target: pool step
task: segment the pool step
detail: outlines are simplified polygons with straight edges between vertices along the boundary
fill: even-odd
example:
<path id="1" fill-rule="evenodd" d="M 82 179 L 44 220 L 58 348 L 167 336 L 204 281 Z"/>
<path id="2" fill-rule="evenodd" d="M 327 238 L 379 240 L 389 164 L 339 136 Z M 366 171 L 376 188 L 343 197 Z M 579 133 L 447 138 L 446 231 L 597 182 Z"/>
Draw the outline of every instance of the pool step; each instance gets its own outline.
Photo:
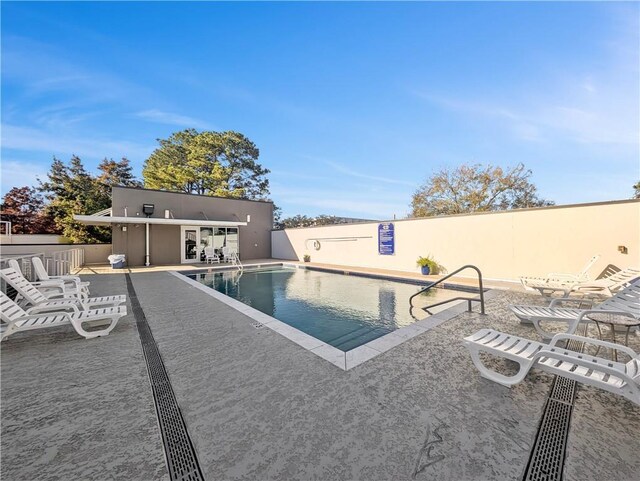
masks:
<path id="1" fill-rule="evenodd" d="M 372 327 L 370 326 L 362 326 L 362 327 L 327 342 L 329 344 L 339 349 L 347 351 L 390 332 L 389 329 Z"/>

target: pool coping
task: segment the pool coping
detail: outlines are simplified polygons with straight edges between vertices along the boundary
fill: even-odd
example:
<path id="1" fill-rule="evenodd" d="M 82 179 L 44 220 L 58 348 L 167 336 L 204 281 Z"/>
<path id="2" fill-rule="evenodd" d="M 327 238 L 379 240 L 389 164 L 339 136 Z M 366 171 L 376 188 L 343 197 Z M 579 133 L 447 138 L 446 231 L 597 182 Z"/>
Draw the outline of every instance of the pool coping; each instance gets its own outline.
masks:
<path id="1" fill-rule="evenodd" d="M 462 300 L 444 310 L 373 340 L 346 352 L 336 348 L 275 318 L 188 277 L 185 273 L 170 271 L 170 274 L 240 312 L 257 322 L 256 328 L 267 327 L 344 371 L 347 371 L 425 332 L 432 329 L 466 311 L 466 303 Z M 280 265 L 284 267 L 307 269 L 307 267 L 294 264 L 282 263 L 263 265 L 273 267 Z M 238 268 L 212 268 L 212 271 L 235 270 Z M 344 273 L 340 269 L 332 270 L 323 268 L 322 271 Z M 485 288 L 485 299 L 490 298 L 491 290 Z M 401 282 L 399 278 L 386 278 L 382 276 L 375 277 Z M 415 280 L 406 279 L 415 285 Z M 258 265 L 250 267 L 261 267 Z"/>

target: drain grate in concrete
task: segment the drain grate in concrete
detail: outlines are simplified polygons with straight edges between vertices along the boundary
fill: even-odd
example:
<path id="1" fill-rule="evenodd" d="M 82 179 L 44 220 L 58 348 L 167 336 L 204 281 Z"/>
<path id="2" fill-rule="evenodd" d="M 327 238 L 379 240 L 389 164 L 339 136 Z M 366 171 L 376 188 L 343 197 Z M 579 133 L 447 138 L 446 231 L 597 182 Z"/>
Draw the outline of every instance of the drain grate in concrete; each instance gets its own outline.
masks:
<path id="1" fill-rule="evenodd" d="M 172 481 L 199 481 L 204 479 L 200 468 L 195 450 L 189 435 L 158 348 L 138 299 L 129 274 L 126 277 L 128 293 L 142 345 L 151 385 L 159 424 L 162 436 L 169 473 Z"/>
<path id="2" fill-rule="evenodd" d="M 547 400 L 532 452 L 525 472 L 524 481 L 561 481 L 571 417 L 576 391 L 576 382 L 567 378 L 556 376 L 548 400 Z M 566 348 L 574 351 L 582 351 L 583 343 L 571 340 Z"/>

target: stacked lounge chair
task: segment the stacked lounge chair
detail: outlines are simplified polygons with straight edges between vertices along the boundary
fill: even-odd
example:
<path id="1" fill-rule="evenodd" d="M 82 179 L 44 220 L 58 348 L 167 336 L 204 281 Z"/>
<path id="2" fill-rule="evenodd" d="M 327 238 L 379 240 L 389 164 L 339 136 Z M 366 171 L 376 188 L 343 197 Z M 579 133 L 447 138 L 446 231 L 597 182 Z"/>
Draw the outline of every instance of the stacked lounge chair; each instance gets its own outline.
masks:
<path id="1" fill-rule="evenodd" d="M 3 322 L 0 326 L 0 341 L 14 333 L 29 330 L 57 327 L 62 325 L 71 324 L 78 334 L 88 339 L 108 335 L 116 325 L 119 319 L 127 313 L 125 306 L 100 308 L 81 311 L 76 306 L 72 312 L 53 310 L 44 313 L 42 307 L 38 309 L 33 308 L 26 311 L 13 301 L 4 293 L 0 292 L 0 317 Z M 111 320 L 107 328 L 96 330 L 87 330 L 83 327 L 83 323 L 91 323 L 105 320 Z M 40 313 L 34 315 L 36 311 Z"/>
<path id="2" fill-rule="evenodd" d="M 541 280 L 534 278 L 520 278 L 524 287 L 530 290 L 535 290 L 544 296 L 549 296 L 554 293 L 561 292 L 563 297 L 567 297 L 572 294 L 576 294 L 584 296 L 595 295 L 609 297 L 633 280 L 640 277 L 640 270 L 635 268 L 627 268 L 600 279 L 588 281 L 579 281 L 563 279 L 557 279 Z"/>
<path id="3" fill-rule="evenodd" d="M 599 258 L 599 255 L 596 255 L 591 258 L 577 274 L 559 273 L 550 273 L 544 277 L 521 277 L 520 280 L 526 288 L 526 282 L 581 282 L 589 280 L 588 273 L 591 268 Z"/>
<path id="4" fill-rule="evenodd" d="M 613 314 L 633 318 L 640 321 L 640 280 L 635 280 L 626 287 L 591 309 L 581 309 L 560 306 L 569 302 L 576 302 L 575 298 L 557 298 L 552 300 L 549 306 L 519 305 L 508 306 L 523 323 L 532 323 L 536 330 L 544 340 L 549 340 L 555 334 L 544 329 L 540 323 L 545 322 L 563 322 L 568 324 L 566 333 L 574 334 L 580 322 L 589 322 L 588 315 L 593 314 Z"/>
<path id="5" fill-rule="evenodd" d="M 0 269 L 0 276 L 4 281 L 15 289 L 20 297 L 20 303 L 24 306 L 29 306 L 40 309 L 44 311 L 56 308 L 59 310 L 73 310 L 73 305 L 81 310 L 88 310 L 100 307 L 112 307 L 117 306 L 126 302 L 126 296 L 121 295 L 94 297 L 89 297 L 83 292 L 75 290 L 67 290 L 64 286 L 62 292 L 42 292 L 25 278 L 21 273 L 12 268 Z"/>
<path id="6" fill-rule="evenodd" d="M 83 292 L 87 297 L 89 293 L 88 288 L 90 284 L 89 282 L 82 282 L 78 276 L 69 275 L 59 276 L 50 276 L 39 257 L 32 257 L 32 265 L 37 278 L 39 282 L 55 281 L 62 282 L 67 289 Z"/>

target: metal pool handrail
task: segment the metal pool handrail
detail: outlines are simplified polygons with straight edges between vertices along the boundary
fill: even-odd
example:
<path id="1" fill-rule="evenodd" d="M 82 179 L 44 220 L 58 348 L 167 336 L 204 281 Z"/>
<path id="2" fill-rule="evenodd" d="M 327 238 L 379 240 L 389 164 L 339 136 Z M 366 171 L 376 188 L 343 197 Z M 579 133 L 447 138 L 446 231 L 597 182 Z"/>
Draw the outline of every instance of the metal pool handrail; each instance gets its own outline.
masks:
<path id="1" fill-rule="evenodd" d="M 458 300 L 466 300 L 468 303 L 468 311 L 471 312 L 471 302 L 480 302 L 481 308 L 481 314 L 485 315 L 484 291 L 481 271 L 475 265 L 465 265 L 444 277 L 434 282 L 412 295 L 409 299 L 410 307 L 410 311 L 415 307 L 412 302 L 415 297 L 427 291 L 465 269 L 469 268 L 475 270 L 478 275 L 479 288 L 480 292 L 480 299 L 462 296 L 450 299 L 423 307 L 422 309 L 426 311 L 430 308 Z"/>

